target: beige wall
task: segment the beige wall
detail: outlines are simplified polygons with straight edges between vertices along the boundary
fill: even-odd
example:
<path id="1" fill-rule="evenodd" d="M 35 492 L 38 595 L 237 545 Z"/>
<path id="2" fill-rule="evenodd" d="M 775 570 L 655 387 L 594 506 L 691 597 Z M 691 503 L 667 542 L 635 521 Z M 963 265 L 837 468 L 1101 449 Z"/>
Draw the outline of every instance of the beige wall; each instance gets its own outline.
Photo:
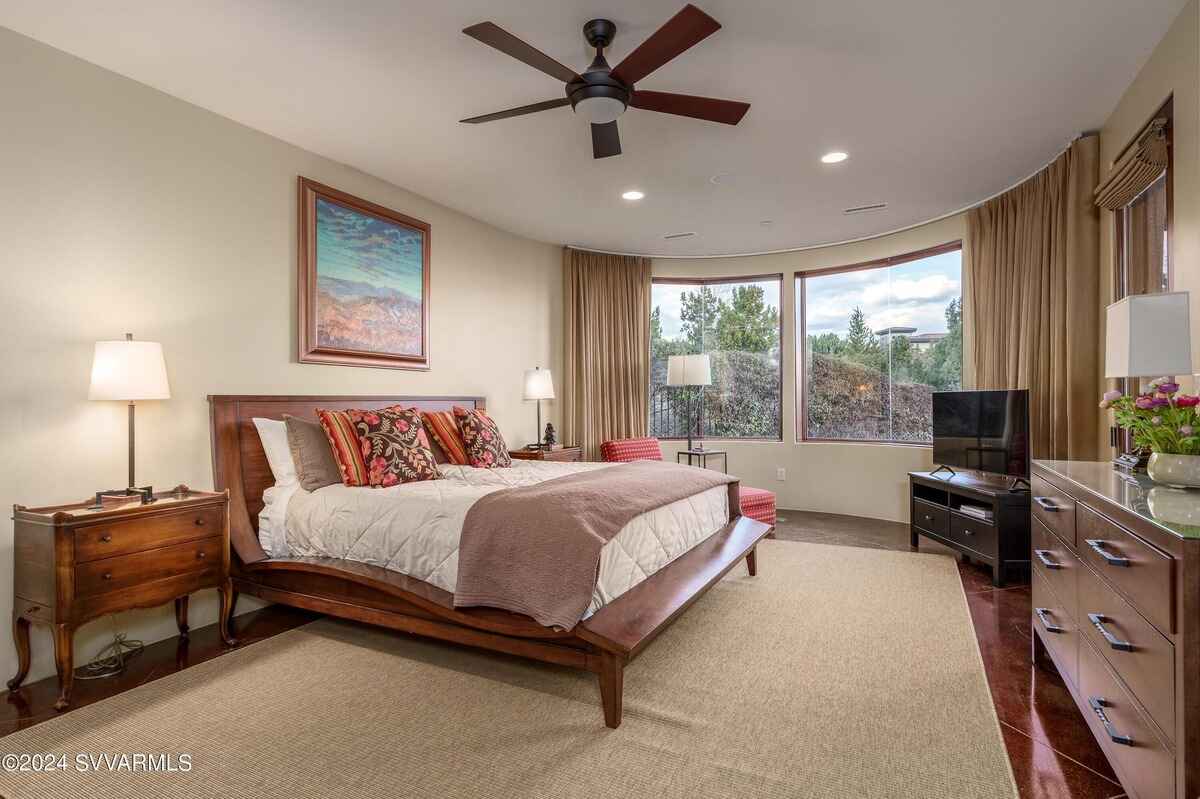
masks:
<path id="1" fill-rule="evenodd" d="M 173 399 L 138 407 L 138 482 L 212 487 L 207 397 L 211 393 L 484 394 L 510 442 L 523 443 L 535 436 L 534 408 L 521 402 L 521 372 L 532 365 L 560 366 L 560 249 L 507 234 L 342 165 L 309 153 L 0 28 L 0 232 L 4 289 L 0 296 L 0 441 L 0 506 L 77 501 L 97 489 L 125 484 L 125 407 L 86 400 L 92 343 L 131 331 L 136 337 L 164 343 Z M 431 372 L 419 372 L 297 364 L 295 358 L 296 175 L 304 175 L 430 222 L 432 229 Z M 89 658 L 116 628 L 151 642 L 175 633 L 170 614 L 160 609 L 92 622 L 76 639 L 79 659 Z M 10 617 L 13 529 L 6 513 L 0 533 L 0 619 Z M 42 630 L 35 635 L 34 678 L 51 673 L 50 639 Z M 204 591 L 192 602 L 193 626 L 213 622 L 215 602 Z M 0 671 L 6 680 L 16 669 L 7 625 L 0 637 Z"/>
<path id="2" fill-rule="evenodd" d="M 656 259 L 652 264 L 655 277 L 721 277 L 783 273 L 783 442 L 721 442 L 719 446 L 729 451 L 729 469 L 747 484 L 776 491 L 778 507 L 908 521 L 907 471 L 932 468 L 931 449 L 924 447 L 861 443 L 796 443 L 796 350 L 794 273 L 875 260 L 966 238 L 966 215 L 957 216 L 882 238 L 838 246 L 790 253 L 732 258 L 692 259 Z M 664 441 L 665 456 L 672 461 L 682 444 Z M 785 468 L 786 480 L 776 480 L 777 468 Z"/>
<path id="3" fill-rule="evenodd" d="M 1174 289 L 1191 291 L 1194 372 L 1200 372 L 1200 13 L 1198 0 L 1191 0 L 1182 12 L 1120 100 L 1101 130 L 1101 169 L 1105 172 L 1169 97 L 1174 97 L 1172 255 L 1174 274 Z M 1113 300 L 1112 282 L 1114 234 L 1114 214 L 1102 211 L 1101 268 L 1101 298 L 1105 305 Z M 1100 435 L 1104 452 L 1108 452 L 1108 418 L 1102 418 Z M 1099 346 L 1104 347 L 1103 330 Z"/>

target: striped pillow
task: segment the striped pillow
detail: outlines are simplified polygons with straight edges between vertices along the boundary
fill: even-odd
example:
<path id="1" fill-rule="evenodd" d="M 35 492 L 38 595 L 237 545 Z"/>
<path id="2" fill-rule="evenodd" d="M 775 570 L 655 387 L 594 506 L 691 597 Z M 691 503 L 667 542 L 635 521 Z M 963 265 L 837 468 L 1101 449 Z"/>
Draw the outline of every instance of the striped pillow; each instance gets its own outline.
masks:
<path id="1" fill-rule="evenodd" d="M 421 416 L 426 429 L 432 436 L 435 442 L 441 449 L 450 463 L 461 465 L 469 465 L 466 449 L 459 428 L 452 411 L 422 411 Z"/>
<path id="2" fill-rule="evenodd" d="M 364 413 L 356 410 L 335 411 L 316 409 L 317 417 L 329 441 L 344 484 L 348 486 L 370 486 L 370 475 L 362 454 L 362 443 L 356 430 L 354 415 Z M 403 406 L 396 405 L 383 410 L 396 411 L 403 410 Z"/>

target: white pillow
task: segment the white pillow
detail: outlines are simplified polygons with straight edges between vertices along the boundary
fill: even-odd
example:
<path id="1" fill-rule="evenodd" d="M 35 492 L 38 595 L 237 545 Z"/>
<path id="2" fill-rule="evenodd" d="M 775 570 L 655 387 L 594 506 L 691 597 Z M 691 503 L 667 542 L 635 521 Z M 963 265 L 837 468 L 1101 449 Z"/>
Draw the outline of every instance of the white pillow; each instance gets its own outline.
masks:
<path id="1" fill-rule="evenodd" d="M 258 431 L 276 486 L 285 486 L 298 483 L 298 478 L 294 462 L 288 441 L 286 425 L 283 421 L 260 418 L 252 419 Z"/>

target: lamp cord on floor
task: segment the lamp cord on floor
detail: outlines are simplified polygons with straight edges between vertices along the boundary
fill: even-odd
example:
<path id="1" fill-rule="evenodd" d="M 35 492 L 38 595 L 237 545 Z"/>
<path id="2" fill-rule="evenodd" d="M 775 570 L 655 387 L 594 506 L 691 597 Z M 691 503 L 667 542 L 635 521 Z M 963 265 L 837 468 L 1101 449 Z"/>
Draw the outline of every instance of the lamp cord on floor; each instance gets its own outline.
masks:
<path id="1" fill-rule="evenodd" d="M 115 632 L 112 642 L 99 651 L 89 662 L 76 669 L 76 678 L 82 680 L 99 679 L 115 676 L 123 672 L 127 661 L 144 650 L 144 643 L 139 640 L 130 640 L 125 633 Z"/>

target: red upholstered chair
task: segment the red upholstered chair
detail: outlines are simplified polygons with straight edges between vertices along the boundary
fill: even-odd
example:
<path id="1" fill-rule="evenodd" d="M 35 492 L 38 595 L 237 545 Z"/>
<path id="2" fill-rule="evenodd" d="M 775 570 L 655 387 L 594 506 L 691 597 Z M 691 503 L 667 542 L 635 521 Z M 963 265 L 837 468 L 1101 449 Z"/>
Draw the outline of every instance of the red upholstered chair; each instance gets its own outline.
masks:
<path id="1" fill-rule="evenodd" d="M 662 453 L 659 439 L 652 437 L 605 441 L 600 448 L 602 460 L 606 462 L 628 462 L 640 460 L 662 460 Z M 739 485 L 739 497 L 743 515 L 774 527 L 776 523 L 776 495 L 768 490 Z"/>

